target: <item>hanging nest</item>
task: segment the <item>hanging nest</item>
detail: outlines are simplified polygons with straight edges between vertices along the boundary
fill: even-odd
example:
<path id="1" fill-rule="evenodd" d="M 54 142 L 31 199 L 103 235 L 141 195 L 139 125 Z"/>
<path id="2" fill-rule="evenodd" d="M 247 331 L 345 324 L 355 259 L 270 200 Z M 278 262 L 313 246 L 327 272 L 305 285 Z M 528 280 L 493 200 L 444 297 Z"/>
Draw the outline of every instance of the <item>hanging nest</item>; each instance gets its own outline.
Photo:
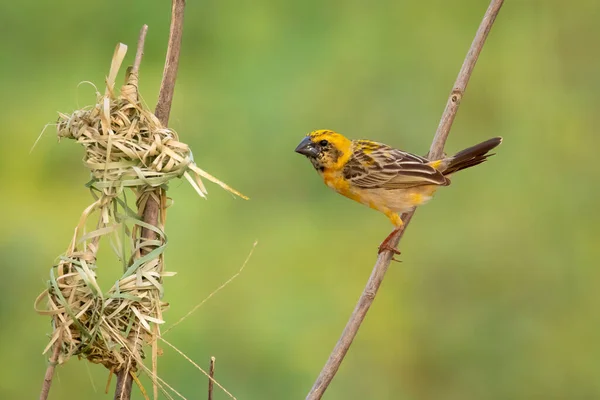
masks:
<path id="1" fill-rule="evenodd" d="M 147 199 L 157 187 L 165 187 L 171 179 L 185 177 L 201 197 L 206 197 L 206 189 L 201 178 L 206 178 L 233 194 L 247 198 L 196 166 L 189 146 L 179 141 L 176 132 L 162 125 L 155 115 L 142 105 L 138 98 L 138 72 L 128 74 L 127 81 L 118 94 L 114 90 L 116 77 L 128 47 L 120 43 L 114 53 L 104 95 L 97 92 L 97 103 L 68 115 L 61 113 L 57 124 L 58 137 L 73 139 L 85 147 L 84 165 L 90 170 L 92 178 L 88 185 L 95 199 L 83 212 L 67 251 L 51 270 L 47 289 L 36 299 L 36 309 L 40 314 L 52 316 L 53 333 L 45 352 L 57 342 L 62 346 L 58 363 L 65 362 L 72 354 L 84 357 L 95 363 L 100 363 L 113 371 L 118 371 L 133 360 L 140 365 L 144 357 L 143 346 L 154 341 L 160 333 L 158 326 L 163 323 L 162 313 L 168 305 L 161 301 L 163 293 L 162 279 L 173 274 L 163 270 L 163 253 L 167 242 L 161 222 L 166 206 L 166 196 L 164 190 L 158 200 L 162 214 L 157 227 L 141 221 Z M 107 293 L 103 293 L 97 282 L 97 252 L 101 237 L 108 237 L 112 246 L 124 265 L 124 274 Z M 127 204 L 125 188 L 129 188 L 136 194 L 138 211 L 134 212 Z M 93 214 L 98 216 L 95 230 L 86 233 L 89 219 Z M 148 239 L 140 237 L 142 228 L 154 232 L 156 238 Z M 48 303 L 43 309 L 40 304 L 45 298 Z"/>

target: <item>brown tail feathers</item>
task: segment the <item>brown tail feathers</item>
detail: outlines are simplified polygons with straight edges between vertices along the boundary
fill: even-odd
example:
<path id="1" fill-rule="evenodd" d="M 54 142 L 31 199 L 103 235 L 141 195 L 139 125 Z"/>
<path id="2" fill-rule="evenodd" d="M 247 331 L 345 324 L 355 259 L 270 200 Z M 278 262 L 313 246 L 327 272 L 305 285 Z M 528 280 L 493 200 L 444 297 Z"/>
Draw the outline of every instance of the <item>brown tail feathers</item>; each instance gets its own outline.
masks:
<path id="1" fill-rule="evenodd" d="M 474 166 L 486 161 L 486 159 L 495 153 L 489 154 L 487 153 L 502 143 L 502 137 L 495 137 L 476 145 L 461 151 L 451 157 L 449 157 L 447 167 L 442 173 L 445 175 L 449 175 L 461 170 Z"/>

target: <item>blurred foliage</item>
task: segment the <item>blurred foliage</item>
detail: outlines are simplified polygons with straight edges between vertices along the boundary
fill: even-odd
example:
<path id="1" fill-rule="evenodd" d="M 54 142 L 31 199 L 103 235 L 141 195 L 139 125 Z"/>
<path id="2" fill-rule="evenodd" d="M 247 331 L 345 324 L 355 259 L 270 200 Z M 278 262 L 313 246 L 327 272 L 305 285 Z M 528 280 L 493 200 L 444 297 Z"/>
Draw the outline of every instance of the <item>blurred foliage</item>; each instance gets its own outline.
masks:
<path id="1" fill-rule="evenodd" d="M 422 154 L 426 153 L 452 84 L 488 2 L 484 0 L 435 1 L 256 1 L 248 2 L 188 1 L 182 55 L 171 125 L 192 148 L 198 165 L 251 197 L 250 202 L 238 201 L 211 184 L 207 201 L 201 200 L 185 182 L 174 182 L 169 193 L 174 200 L 168 216 L 167 268 L 179 274 L 166 282 L 167 325 L 177 320 L 238 270 L 256 238 L 260 243 L 242 275 L 165 338 L 205 367 L 212 355 L 217 357 L 216 378 L 240 399 L 293 399 L 305 396 L 339 335 L 370 272 L 379 242 L 392 229 L 385 217 L 328 191 L 307 161 L 292 151 L 303 135 L 316 128 L 332 128 L 354 138 L 367 137 Z M 402 243 L 402 263 L 391 265 L 386 281 L 344 363 L 326 395 L 327 399 L 600 399 L 600 292 L 595 287 L 599 279 L 598 150 L 600 146 L 596 115 L 600 106 L 599 1 L 507 1 L 492 31 L 470 83 L 447 146 L 449 153 L 496 135 L 506 139 L 491 162 L 460 174 L 416 215 Z M 93 89 L 79 82 L 92 81 L 101 89 L 114 47 L 119 40 L 130 45 L 130 64 L 141 24 L 150 26 L 141 74 L 141 90 L 149 106 L 155 104 L 167 39 L 170 7 L 169 1 L 123 1 L 82 2 L 59 0 L 48 2 L 0 2 L 0 86 L 3 92 L 0 114 L 4 126 L 0 155 L 3 228 L 0 232 L 0 258 L 3 268 L 0 309 L 1 399 L 37 397 L 43 376 L 49 319 L 35 315 L 32 306 L 56 257 L 65 250 L 82 209 L 90 203 L 81 149 L 68 140 L 58 145 L 51 125 L 33 152 L 28 152 L 42 128 L 58 115 L 94 102 Z M 104 399 L 107 370 L 73 359 L 59 368 L 51 399 Z M 205 397 L 205 377 L 168 347 L 159 364 L 160 375 L 189 399 Z M 100 281 L 107 289 L 119 273 L 109 251 L 101 259 Z"/>

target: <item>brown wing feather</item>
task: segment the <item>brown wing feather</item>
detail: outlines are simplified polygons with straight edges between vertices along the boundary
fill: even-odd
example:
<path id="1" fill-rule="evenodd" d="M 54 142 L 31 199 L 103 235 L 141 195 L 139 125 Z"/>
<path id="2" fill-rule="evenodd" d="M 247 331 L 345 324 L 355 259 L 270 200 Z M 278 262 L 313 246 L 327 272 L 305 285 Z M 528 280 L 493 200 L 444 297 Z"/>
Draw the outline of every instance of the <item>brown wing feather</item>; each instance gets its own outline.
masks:
<path id="1" fill-rule="evenodd" d="M 343 172 L 345 178 L 351 181 L 353 185 L 363 188 L 373 188 L 396 189 L 407 188 L 424 185 L 447 185 L 448 181 L 441 172 L 428 165 L 429 161 L 425 158 L 393 148 L 383 144 L 367 141 L 355 141 L 353 155 L 347 163 Z"/>

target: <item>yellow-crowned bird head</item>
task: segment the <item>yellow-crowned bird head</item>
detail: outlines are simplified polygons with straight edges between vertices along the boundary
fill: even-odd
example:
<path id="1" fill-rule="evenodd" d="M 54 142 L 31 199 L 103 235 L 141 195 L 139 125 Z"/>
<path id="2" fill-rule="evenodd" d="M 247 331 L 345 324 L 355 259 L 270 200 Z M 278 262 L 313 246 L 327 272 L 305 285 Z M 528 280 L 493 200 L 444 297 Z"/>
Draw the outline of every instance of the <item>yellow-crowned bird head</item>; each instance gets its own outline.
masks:
<path id="1" fill-rule="evenodd" d="M 340 134 L 330 130 L 317 130 L 308 134 L 300 143 L 294 151 L 305 156 L 309 159 L 317 171 L 324 172 L 328 169 L 337 169 L 342 168 L 345 162 L 351 154 L 352 142 Z"/>

